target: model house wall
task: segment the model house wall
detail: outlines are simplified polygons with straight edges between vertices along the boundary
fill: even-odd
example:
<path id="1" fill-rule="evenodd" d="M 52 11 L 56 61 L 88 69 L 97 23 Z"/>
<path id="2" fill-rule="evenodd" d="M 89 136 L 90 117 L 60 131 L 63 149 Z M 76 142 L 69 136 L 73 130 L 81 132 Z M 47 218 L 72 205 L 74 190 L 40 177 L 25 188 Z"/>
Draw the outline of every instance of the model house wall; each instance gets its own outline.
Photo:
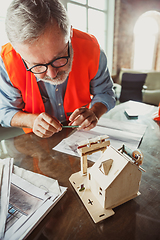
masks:
<path id="1" fill-rule="evenodd" d="M 141 178 L 141 172 L 138 168 L 138 166 L 133 163 L 122 154 L 114 149 L 113 147 L 109 146 L 106 150 L 102 155 L 100 159 L 88 170 L 88 187 L 98 200 L 103 208 L 111 208 L 119 205 L 129 199 L 133 198 L 133 196 L 137 196 L 138 191 Z M 112 165 L 107 175 L 104 174 L 100 169 L 101 164 L 103 161 L 112 159 L 113 161 Z"/>

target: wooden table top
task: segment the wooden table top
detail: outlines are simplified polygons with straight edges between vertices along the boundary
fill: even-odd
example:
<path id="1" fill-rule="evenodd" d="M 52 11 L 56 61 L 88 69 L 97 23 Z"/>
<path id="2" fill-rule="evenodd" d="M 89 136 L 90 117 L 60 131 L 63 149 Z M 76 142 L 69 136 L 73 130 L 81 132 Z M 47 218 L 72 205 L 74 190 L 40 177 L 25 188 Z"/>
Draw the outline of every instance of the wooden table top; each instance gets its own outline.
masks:
<path id="1" fill-rule="evenodd" d="M 80 171 L 80 160 L 79 158 L 52 150 L 61 140 L 71 134 L 71 129 L 64 129 L 59 133 L 47 139 L 42 139 L 32 134 L 25 134 L 5 141 L 6 152 L 1 152 L 1 158 L 9 157 L 15 157 L 14 164 L 18 166 L 47 176 L 58 180 L 59 184 L 69 188 L 64 196 L 31 233 L 27 239 L 35 239 L 44 240 L 48 239 L 61 240 L 102 239 L 117 240 L 121 239 L 126 240 L 146 240 L 151 239 L 156 240 L 160 239 L 160 126 L 152 120 L 152 114 L 158 108 L 149 106 L 147 112 L 139 116 L 137 120 L 128 120 L 124 114 L 124 109 L 130 107 L 130 101 L 117 106 L 108 113 L 104 117 L 121 121 L 130 121 L 148 125 L 146 131 L 141 143 L 140 148 L 144 155 L 144 159 L 143 168 L 147 171 L 142 173 L 140 189 L 141 195 L 134 199 L 124 204 L 113 209 L 116 214 L 96 224 L 92 220 L 83 204 L 69 182 L 69 178 L 71 174 Z"/>

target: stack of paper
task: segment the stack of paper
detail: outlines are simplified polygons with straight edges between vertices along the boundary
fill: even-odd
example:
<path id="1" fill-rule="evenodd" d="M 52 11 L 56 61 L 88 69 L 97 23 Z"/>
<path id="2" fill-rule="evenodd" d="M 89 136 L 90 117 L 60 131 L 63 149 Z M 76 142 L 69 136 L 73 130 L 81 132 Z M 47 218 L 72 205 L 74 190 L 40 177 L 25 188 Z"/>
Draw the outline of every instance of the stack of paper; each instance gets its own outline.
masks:
<path id="1" fill-rule="evenodd" d="M 5 229 L 5 225 L 7 217 L 8 212 L 9 198 L 10 194 L 11 176 L 13 164 L 13 159 L 8 158 L 0 162 L 0 187 L 1 191 L 0 200 L 0 238 L 1 240 L 4 236 Z"/>
<path id="2" fill-rule="evenodd" d="M 5 240 L 10 239 L 22 239 L 26 237 L 34 228 L 39 222 L 48 212 L 60 199 L 63 196 L 67 189 L 64 187 L 60 187 L 57 180 L 38 174 L 13 166 L 13 159 L 7 158 L 9 159 L 0 160 L 0 183 L 1 189 L 0 214 L 0 238 Z M 13 167 L 13 173 L 11 172 Z"/>

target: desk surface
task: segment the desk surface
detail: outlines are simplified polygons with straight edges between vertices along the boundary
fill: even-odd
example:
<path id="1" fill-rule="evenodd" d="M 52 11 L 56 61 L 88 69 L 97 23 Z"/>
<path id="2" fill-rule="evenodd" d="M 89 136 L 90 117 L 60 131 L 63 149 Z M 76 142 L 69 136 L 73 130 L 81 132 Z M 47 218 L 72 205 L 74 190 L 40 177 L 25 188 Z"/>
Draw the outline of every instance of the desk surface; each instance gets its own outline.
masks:
<path id="1" fill-rule="evenodd" d="M 52 148 L 71 133 L 71 129 L 64 129 L 59 133 L 48 139 L 41 139 L 33 134 L 25 134 L 5 141 L 5 148 L 1 146 L 1 158 L 9 157 L 15 157 L 14 164 L 23 168 L 40 173 L 58 180 L 60 185 L 68 187 L 67 193 L 64 196 L 42 221 L 30 235 L 27 239 L 37 239 L 41 240 L 52 239 L 62 240 L 99 239 L 117 240 L 121 239 L 148 240 L 152 239 L 156 240 L 160 239 L 160 132 L 159 125 L 151 119 L 151 115 L 158 109 L 154 107 L 148 107 L 149 111 L 144 115 L 140 115 L 137 120 L 128 120 L 124 114 L 124 109 L 131 105 L 127 102 L 117 106 L 104 117 L 122 121 L 131 121 L 139 123 L 147 124 L 147 128 L 140 147 L 144 155 L 144 159 L 143 168 L 147 171 L 142 173 L 142 179 L 140 187 L 140 196 L 118 207 L 114 208 L 115 215 L 103 221 L 96 224 L 93 222 L 83 204 L 70 184 L 69 179 L 71 174 L 80 170 L 80 162 L 79 158 L 52 150 Z"/>

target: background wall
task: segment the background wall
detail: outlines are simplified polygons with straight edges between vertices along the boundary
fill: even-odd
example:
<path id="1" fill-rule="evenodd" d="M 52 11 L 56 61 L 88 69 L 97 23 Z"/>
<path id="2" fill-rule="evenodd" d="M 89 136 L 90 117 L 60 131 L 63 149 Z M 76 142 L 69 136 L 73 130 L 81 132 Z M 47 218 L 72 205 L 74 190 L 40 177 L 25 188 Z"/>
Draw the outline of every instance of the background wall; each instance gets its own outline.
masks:
<path id="1" fill-rule="evenodd" d="M 133 34 L 133 30 L 136 22 L 140 16 L 144 13 L 148 11 L 156 11 L 160 12 L 160 0 L 116 0 L 115 9 L 115 26 L 114 41 L 113 62 L 113 72 L 112 70 L 113 75 L 116 75 L 122 67 L 125 68 L 132 68 L 133 56 L 133 45 L 134 41 Z M 160 54 L 158 50 L 157 52 L 156 61 L 157 63 L 155 67 L 155 71 L 160 69 Z M 159 25 L 159 31 L 160 29 L 160 23 Z M 159 50 L 160 48 L 160 43 L 159 45 Z"/>

